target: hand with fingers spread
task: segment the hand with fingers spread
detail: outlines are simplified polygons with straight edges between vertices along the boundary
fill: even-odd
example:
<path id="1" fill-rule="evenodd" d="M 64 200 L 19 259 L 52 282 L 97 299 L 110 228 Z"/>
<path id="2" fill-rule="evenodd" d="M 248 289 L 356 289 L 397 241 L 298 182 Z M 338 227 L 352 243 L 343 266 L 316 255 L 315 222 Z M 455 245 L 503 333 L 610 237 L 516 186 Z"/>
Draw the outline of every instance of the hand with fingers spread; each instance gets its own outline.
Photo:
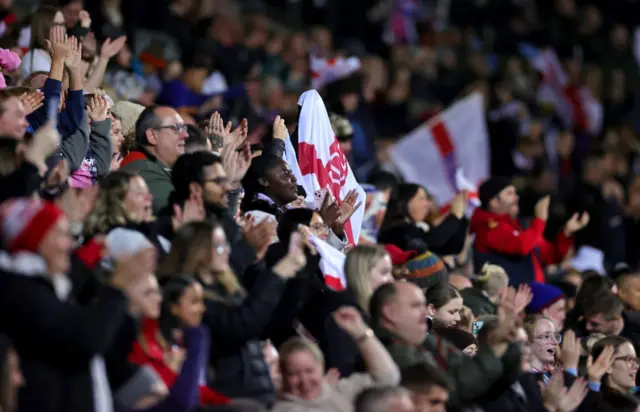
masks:
<path id="1" fill-rule="evenodd" d="M 318 212 L 327 226 L 333 227 L 335 222 L 337 221 L 340 215 L 340 208 L 336 201 L 329 192 L 325 197 L 322 206 Z"/>
<path id="2" fill-rule="evenodd" d="M 125 36 L 121 36 L 113 40 L 107 38 L 103 44 L 100 51 L 100 57 L 104 59 L 110 59 L 117 55 L 126 43 L 127 37 Z"/>
<path id="3" fill-rule="evenodd" d="M 615 350 L 614 346 L 606 346 L 603 350 L 598 357 L 594 363 L 593 358 L 590 354 L 587 360 L 587 375 L 589 382 L 601 382 L 602 378 L 608 369 L 612 366 L 614 358 Z"/>
<path id="4" fill-rule="evenodd" d="M 579 362 L 581 351 L 581 346 L 579 340 L 576 335 L 572 330 L 568 330 L 564 335 L 562 340 L 562 344 L 561 357 L 562 363 L 565 369 L 572 369 L 572 368 L 577 370 Z"/>
<path id="5" fill-rule="evenodd" d="M 287 255 L 282 258 L 273 268 L 273 272 L 284 280 L 290 279 L 296 276 L 297 272 L 303 268 L 306 264 L 306 258 L 303 245 L 302 236 L 295 231 L 291 236 Z"/>
<path id="6" fill-rule="evenodd" d="M 64 62 L 65 66 L 70 70 L 79 70 L 82 62 L 82 46 L 76 37 L 72 36 L 68 38 L 67 42 L 69 50 L 69 53 Z"/>
<path id="7" fill-rule="evenodd" d="M 356 189 L 352 189 L 354 190 L 349 191 L 342 202 L 339 207 L 339 215 L 337 219 L 337 222 L 343 225 L 347 222 L 356 211 L 362 206 L 362 201 L 358 202 L 358 194 Z"/>
<path id="8" fill-rule="evenodd" d="M 284 119 L 279 116 L 277 116 L 274 121 L 273 126 L 273 138 L 276 139 L 284 141 L 287 138 L 288 134 L 288 130 L 285 123 Z"/>
<path id="9" fill-rule="evenodd" d="M 33 113 L 41 107 L 43 106 L 44 102 L 44 92 L 37 90 L 30 93 L 25 93 L 20 96 L 20 100 L 25 108 L 25 114 L 28 115 Z"/>
<path id="10" fill-rule="evenodd" d="M 583 214 L 574 213 L 570 219 L 565 225 L 565 236 L 571 236 L 582 229 L 587 226 L 590 220 L 590 215 L 586 212 L 581 213 Z"/>
<path id="11" fill-rule="evenodd" d="M 223 150 L 221 154 L 223 166 L 230 182 L 234 189 L 237 188 L 249 169 L 251 164 L 252 159 L 250 147 L 248 144 L 244 144 L 241 149 L 241 151 L 231 150 Z"/>
<path id="12" fill-rule="evenodd" d="M 103 121 L 107 119 L 109 110 L 109 106 L 108 102 L 105 98 L 101 96 L 96 95 L 92 97 L 90 102 L 87 108 L 88 116 L 92 122 L 99 122 Z"/>
<path id="13" fill-rule="evenodd" d="M 230 133 L 231 126 L 231 122 L 228 122 L 227 127 L 225 127 L 224 122 L 220 115 L 217 111 L 212 114 L 206 127 L 205 128 L 205 133 L 213 138 L 218 144 L 220 148 L 224 147 L 224 143 L 228 141 L 227 134 Z"/>
<path id="14" fill-rule="evenodd" d="M 64 62 L 71 53 L 71 49 L 68 41 L 68 37 L 66 33 L 66 29 L 62 26 L 56 26 L 54 25 L 51 29 L 49 35 L 49 39 L 46 40 L 46 44 L 49 52 L 53 61 Z"/>
<path id="15" fill-rule="evenodd" d="M 518 288 L 514 297 L 514 310 L 516 314 L 521 314 L 531 302 L 533 298 L 533 295 L 530 287 L 526 284 L 521 284 Z"/>
<path id="16" fill-rule="evenodd" d="M 588 393 L 587 382 L 581 378 L 577 379 L 573 384 L 569 390 L 564 386 L 564 373 L 562 368 L 558 368 L 553 374 L 551 378 L 545 386 L 543 382 L 539 383 L 545 408 L 550 412 L 572 412 L 580 405 Z"/>
<path id="17" fill-rule="evenodd" d="M 580 378 L 575 380 L 572 386 L 568 390 L 565 388 L 564 392 L 557 410 L 559 412 L 572 412 L 576 410 L 582 403 L 586 397 L 588 393 L 588 386 L 587 382 L 582 378 Z"/>
<path id="18" fill-rule="evenodd" d="M 181 227 L 190 222 L 199 221 L 203 221 L 205 217 L 204 203 L 201 196 L 193 194 L 187 199 L 182 207 L 176 204 L 173 205 L 174 213 L 172 219 L 172 225 L 174 232 L 178 231 Z"/>

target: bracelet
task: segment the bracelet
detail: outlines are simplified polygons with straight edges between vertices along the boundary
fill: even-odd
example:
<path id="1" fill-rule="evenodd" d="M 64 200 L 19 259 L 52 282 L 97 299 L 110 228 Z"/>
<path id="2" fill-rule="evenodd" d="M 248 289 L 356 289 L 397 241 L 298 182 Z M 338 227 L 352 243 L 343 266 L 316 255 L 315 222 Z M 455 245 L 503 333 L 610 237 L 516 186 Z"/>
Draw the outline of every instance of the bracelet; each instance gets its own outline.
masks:
<path id="1" fill-rule="evenodd" d="M 356 343 L 360 344 L 369 339 L 370 338 L 374 337 L 375 335 L 372 329 L 370 328 L 368 328 L 363 334 L 356 339 Z"/>

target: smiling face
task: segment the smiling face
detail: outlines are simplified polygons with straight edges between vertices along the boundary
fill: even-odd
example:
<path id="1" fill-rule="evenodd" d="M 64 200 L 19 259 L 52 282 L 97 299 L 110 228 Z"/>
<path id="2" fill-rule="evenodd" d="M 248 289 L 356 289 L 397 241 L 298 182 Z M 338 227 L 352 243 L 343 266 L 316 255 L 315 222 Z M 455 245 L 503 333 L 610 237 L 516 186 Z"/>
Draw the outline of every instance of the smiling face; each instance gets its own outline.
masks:
<path id="1" fill-rule="evenodd" d="M 539 361 L 543 365 L 552 364 L 555 360 L 555 355 L 559 341 L 554 324 L 549 319 L 539 319 L 536 323 L 532 337 L 531 348 L 533 358 Z"/>
<path id="2" fill-rule="evenodd" d="M 151 208 L 152 200 L 152 195 L 151 195 L 144 179 L 138 175 L 131 178 L 129 185 L 129 189 L 124 200 L 124 204 L 125 208 L 128 212 L 131 219 L 138 222 L 150 220 L 152 212 Z"/>
<path id="3" fill-rule="evenodd" d="M 284 160 L 278 159 L 275 163 L 275 165 L 268 170 L 265 177 L 266 182 L 266 194 L 276 202 L 282 205 L 285 205 L 294 201 L 297 199 L 297 182 L 295 177 L 289 166 Z"/>
<path id="4" fill-rule="evenodd" d="M 199 326 L 202 320 L 203 315 L 205 311 L 204 298 L 204 294 L 202 286 L 198 283 L 194 282 L 184 290 L 184 292 L 176 304 L 172 305 L 171 311 L 174 316 L 182 321 L 185 326 L 190 328 L 194 328 Z"/>
<path id="5" fill-rule="evenodd" d="M 379 259 L 372 268 L 370 272 L 371 286 L 371 290 L 375 291 L 380 285 L 391 282 L 394 280 L 392 272 L 393 268 L 390 256 L 385 253 L 384 256 Z"/>
<path id="6" fill-rule="evenodd" d="M 446 327 L 454 327 L 461 321 L 460 312 L 463 306 L 463 299 L 460 297 L 456 297 L 443 306 L 437 309 L 433 315 L 434 319 L 439 323 Z"/>
<path id="7" fill-rule="evenodd" d="M 425 190 L 421 188 L 419 188 L 413 198 L 408 202 L 407 206 L 409 218 L 414 222 L 424 222 L 427 216 L 429 211 L 430 201 Z"/>
<path id="8" fill-rule="evenodd" d="M 627 392 L 636 386 L 636 377 L 638 370 L 638 359 L 634 348 L 632 344 L 627 342 L 619 346 L 616 351 L 614 356 L 614 360 L 612 365 L 607 372 L 609 376 L 608 378 L 609 386 L 622 391 Z"/>
<path id="9" fill-rule="evenodd" d="M 307 350 L 299 350 L 289 354 L 284 361 L 282 373 L 283 377 L 283 392 L 306 400 L 313 400 L 319 397 L 322 393 L 323 369 L 321 364 L 311 352 Z"/>

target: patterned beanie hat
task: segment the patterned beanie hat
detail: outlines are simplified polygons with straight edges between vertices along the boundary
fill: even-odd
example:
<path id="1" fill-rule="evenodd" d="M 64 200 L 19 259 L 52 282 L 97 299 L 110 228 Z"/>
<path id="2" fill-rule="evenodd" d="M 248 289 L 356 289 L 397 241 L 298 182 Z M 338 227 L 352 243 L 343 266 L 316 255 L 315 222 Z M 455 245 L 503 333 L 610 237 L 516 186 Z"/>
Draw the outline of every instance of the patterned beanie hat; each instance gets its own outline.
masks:
<path id="1" fill-rule="evenodd" d="M 408 261 L 407 266 L 409 273 L 407 280 L 416 284 L 422 289 L 428 289 L 434 286 L 448 281 L 448 273 L 444 262 L 437 256 L 431 252 L 428 251 Z"/>
<path id="2" fill-rule="evenodd" d="M 37 252 L 40 244 L 45 237 L 56 223 L 63 215 L 62 211 L 53 203 L 39 199 L 31 198 L 20 198 L 7 201 L 3 205 L 0 213 L 1 219 L 1 233 L 3 247 L 10 253 L 14 253 L 22 251 Z"/>

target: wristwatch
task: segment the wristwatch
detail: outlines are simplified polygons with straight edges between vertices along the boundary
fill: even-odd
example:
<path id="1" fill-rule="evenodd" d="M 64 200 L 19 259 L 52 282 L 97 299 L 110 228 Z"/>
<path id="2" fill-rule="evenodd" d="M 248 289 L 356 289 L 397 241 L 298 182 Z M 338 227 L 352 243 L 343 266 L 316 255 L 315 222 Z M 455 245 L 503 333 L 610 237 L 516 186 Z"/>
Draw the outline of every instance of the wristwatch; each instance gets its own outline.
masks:
<path id="1" fill-rule="evenodd" d="M 356 343 L 360 344 L 367 340 L 367 339 L 371 338 L 375 336 L 374 331 L 370 328 L 368 328 L 363 334 L 356 339 Z"/>

